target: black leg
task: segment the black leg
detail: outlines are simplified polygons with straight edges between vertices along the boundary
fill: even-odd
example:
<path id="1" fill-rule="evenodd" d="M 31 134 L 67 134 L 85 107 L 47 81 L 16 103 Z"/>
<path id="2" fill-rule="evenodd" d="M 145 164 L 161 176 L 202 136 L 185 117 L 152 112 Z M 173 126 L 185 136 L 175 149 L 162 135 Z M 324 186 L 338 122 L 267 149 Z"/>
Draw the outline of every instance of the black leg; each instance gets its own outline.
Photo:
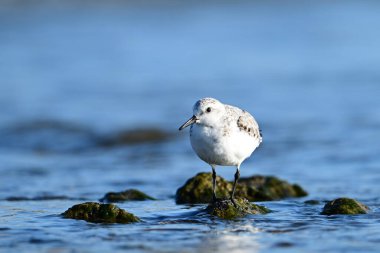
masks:
<path id="1" fill-rule="evenodd" d="M 212 189 L 213 191 L 212 202 L 215 202 L 216 200 L 216 173 L 215 168 L 216 167 L 212 166 L 212 185 L 213 189 Z"/>
<path id="2" fill-rule="evenodd" d="M 235 206 L 236 208 L 236 202 L 235 204 L 234 196 L 238 180 L 240 176 L 240 171 L 238 167 L 237 169 L 234 177 L 235 181 L 234 179 L 233 189 L 231 195 L 231 200 Z"/>

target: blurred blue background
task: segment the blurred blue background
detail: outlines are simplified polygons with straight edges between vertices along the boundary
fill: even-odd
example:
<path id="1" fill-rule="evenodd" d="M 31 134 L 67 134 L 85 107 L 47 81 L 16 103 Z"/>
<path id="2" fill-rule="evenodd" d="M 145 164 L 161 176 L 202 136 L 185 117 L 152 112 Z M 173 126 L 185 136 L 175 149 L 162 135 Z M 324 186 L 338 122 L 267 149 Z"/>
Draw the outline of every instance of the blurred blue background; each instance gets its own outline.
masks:
<path id="1" fill-rule="evenodd" d="M 177 133 L 178 127 L 192 115 L 192 107 L 197 99 L 208 96 L 245 109 L 253 114 L 263 130 L 264 143 L 242 167 L 242 175 L 273 174 L 304 186 L 312 198 L 322 200 L 345 196 L 356 197 L 377 211 L 380 205 L 379 195 L 380 83 L 380 1 L 202 1 L 50 1 L 2 0 L 0 4 L 0 175 L 0 203 L 3 208 L 0 212 L 5 228 L 17 227 L 4 233 L 2 245 L 5 249 L 36 249 L 55 247 L 54 240 L 61 247 L 115 250 L 114 243 L 103 238 L 110 230 L 94 231 L 88 237 L 101 242 L 94 248 L 92 243 L 79 241 L 74 223 L 68 225 L 57 217 L 44 217 L 62 212 L 78 198 L 96 200 L 106 192 L 136 187 L 166 201 L 152 208 L 153 212 L 165 209 L 171 203 L 176 189 L 197 172 L 210 170 L 192 151 L 186 133 Z M 260 241 L 247 247 L 273 252 L 272 243 L 286 239 L 301 252 L 337 249 L 334 239 L 340 240 L 343 250 L 374 250 L 380 229 L 372 226 L 379 214 L 356 221 L 361 224 L 362 230 L 354 225 L 337 230 L 338 235 L 324 234 L 325 245 L 314 245 L 315 235 L 329 229 L 338 229 L 339 225 L 327 223 L 318 216 L 319 205 L 301 238 L 306 243 L 299 245 L 299 231 L 281 236 L 253 235 L 250 227 L 247 237 Z M 170 134 L 170 141 L 111 147 L 98 146 L 98 137 L 112 136 L 124 130 L 155 128 Z M 259 230 L 279 224 L 284 227 L 292 227 L 294 222 L 304 220 L 302 202 L 285 202 L 276 207 L 284 219 L 270 216 L 254 224 Z M 42 195 L 65 195 L 71 201 L 47 202 L 42 206 L 33 202 L 6 202 L 9 196 L 24 196 L 31 198 Z M 144 228 L 134 228 L 138 236 L 154 241 L 153 249 L 159 244 L 174 250 L 187 249 L 186 239 L 173 239 L 173 245 L 166 245 L 167 238 L 146 235 Z M 31 235 L 38 238 L 49 235 L 53 241 L 31 248 L 28 230 L 32 228 L 40 231 Z M 200 225 L 189 236 L 198 236 L 199 241 L 191 241 L 188 249 L 198 249 L 205 228 Z M 241 244 L 225 248 L 217 235 L 211 246 L 218 242 L 221 251 L 242 250 Z M 149 217 L 143 206 L 124 206 L 136 214 Z M 217 172 L 230 180 L 233 176 L 233 170 L 221 168 Z M 215 229 L 233 236 L 229 226 L 219 224 Z M 352 231 L 366 239 L 352 243 Z M 18 214 L 17 209 L 25 210 L 18 221 L 8 217 Z M 39 230 L 34 225 L 35 219 L 46 227 Z M 123 237 L 114 230 L 116 241 Z M 66 231 L 74 234 L 62 240 Z M 182 212 L 173 204 L 172 212 Z M 35 214 L 42 208 L 42 217 Z"/>
<path id="2" fill-rule="evenodd" d="M 212 96 L 226 102 L 244 107 L 256 115 L 262 123 L 274 118 L 280 124 L 304 118 L 320 121 L 343 121 L 346 117 L 340 112 L 348 110 L 361 110 L 365 103 L 366 112 L 358 111 L 355 116 L 363 118 L 377 113 L 377 97 L 370 95 L 378 91 L 380 55 L 380 35 L 376 28 L 380 25 L 378 16 L 379 4 L 375 1 L 240 1 L 233 3 L 225 1 L 3 1 L 1 7 L 0 38 L 1 123 L 7 123 L 22 120 L 41 118 L 49 118 L 83 122 L 101 128 L 105 128 L 148 123 L 170 126 L 179 124 L 196 99 L 206 96 Z"/>

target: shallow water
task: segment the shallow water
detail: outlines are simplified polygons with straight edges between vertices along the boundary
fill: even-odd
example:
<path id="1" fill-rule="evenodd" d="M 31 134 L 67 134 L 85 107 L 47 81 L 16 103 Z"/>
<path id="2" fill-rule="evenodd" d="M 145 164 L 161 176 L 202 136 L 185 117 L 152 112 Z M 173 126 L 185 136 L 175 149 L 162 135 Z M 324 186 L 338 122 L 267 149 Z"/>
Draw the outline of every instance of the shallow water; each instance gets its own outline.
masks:
<path id="1" fill-rule="evenodd" d="M 184 4 L 163 1 L 156 4 L 120 3 L 87 5 L 83 4 L 43 3 L 32 5 L 0 4 L 0 252 L 98 252 L 102 251 L 169 252 L 273 252 L 377 252 L 380 241 L 380 160 L 379 156 L 380 124 L 380 49 L 379 17 L 380 4 L 374 1 L 305 3 L 296 1 L 282 3 L 241 1 L 237 4 L 196 2 Z M 306 198 L 261 203 L 275 212 L 269 214 L 251 216 L 233 221 L 223 221 L 201 213 L 203 206 L 174 205 L 175 190 L 198 172 L 211 170 L 192 151 L 186 133 L 178 133 L 176 128 L 191 116 L 191 107 L 195 100 L 205 96 L 212 96 L 250 111 L 263 128 L 264 143 L 242 166 L 242 177 L 254 174 L 274 175 L 303 186 L 310 193 Z M 128 188 L 137 188 L 159 199 L 155 201 L 122 203 L 117 205 L 141 217 L 143 223 L 124 225 L 102 225 L 60 218 L 59 214 L 76 203 L 99 200 L 107 191 L 120 191 Z M 174 136 L 168 140 L 152 143 L 108 147 L 99 145 L 99 139 L 115 135 L 123 130 L 148 127 L 163 129 Z M 371 208 L 370 214 L 356 216 L 323 216 L 319 214 L 326 200 L 344 196 L 356 198 Z M 226 167 L 216 171 L 228 180 L 233 178 L 234 169 Z M 9 197 L 44 198 L 48 200 L 8 201 Z M 319 205 L 308 205 L 303 202 L 310 199 L 321 200 Z"/>

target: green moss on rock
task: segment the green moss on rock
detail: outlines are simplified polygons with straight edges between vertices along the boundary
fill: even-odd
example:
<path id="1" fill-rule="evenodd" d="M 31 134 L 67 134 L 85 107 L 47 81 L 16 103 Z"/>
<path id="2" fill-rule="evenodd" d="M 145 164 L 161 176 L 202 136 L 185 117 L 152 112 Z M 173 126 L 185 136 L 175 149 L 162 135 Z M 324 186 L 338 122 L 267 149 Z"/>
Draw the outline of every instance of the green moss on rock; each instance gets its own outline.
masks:
<path id="1" fill-rule="evenodd" d="M 293 197 L 302 197 L 307 196 L 307 192 L 303 188 L 297 184 L 290 184 L 285 181 L 273 176 L 265 176 L 257 175 L 252 177 L 242 178 L 238 181 L 243 186 L 245 186 L 246 194 L 246 198 L 251 201 L 271 201 L 276 200 Z"/>
<path id="2" fill-rule="evenodd" d="M 106 194 L 105 195 L 102 199 L 99 200 L 102 202 L 115 202 L 134 201 L 154 200 L 156 199 L 138 190 L 134 189 L 128 189 L 128 190 L 120 192 L 110 192 Z"/>
<path id="3" fill-rule="evenodd" d="M 249 214 L 265 214 L 271 211 L 265 207 L 250 203 L 247 199 L 241 198 L 237 198 L 239 199 L 235 199 L 236 207 L 230 199 L 218 200 L 212 203 L 210 203 L 206 209 L 206 212 L 210 214 L 218 217 L 224 219 L 233 219 L 245 216 Z"/>
<path id="4" fill-rule="evenodd" d="M 212 173 L 199 173 L 194 177 L 190 178 L 184 185 L 177 190 L 176 195 L 176 204 L 190 204 L 205 203 L 209 203 L 212 198 Z M 216 181 L 216 193 L 219 198 L 230 196 L 229 195 L 232 190 L 232 185 L 227 181 L 221 177 L 217 176 Z"/>
<path id="5" fill-rule="evenodd" d="M 363 204 L 353 199 L 347 198 L 339 198 L 326 203 L 321 214 L 327 215 L 342 214 L 348 215 L 357 214 L 365 214 L 368 212 L 369 208 Z"/>
<path id="6" fill-rule="evenodd" d="M 302 189 L 298 184 L 290 184 L 287 182 L 271 176 L 266 177 L 264 176 L 252 176 L 254 177 L 242 178 L 240 179 L 234 196 L 248 199 L 250 201 L 266 201 L 277 200 L 290 197 L 302 197 L 307 195 L 307 192 Z M 212 197 L 212 173 L 199 173 L 194 177 L 190 178 L 184 185 L 177 190 L 176 195 L 176 204 L 182 204 L 209 203 Z M 234 182 L 229 182 L 217 175 L 217 182 L 216 193 L 218 198 L 225 198 L 229 197 Z"/>
<path id="7" fill-rule="evenodd" d="M 132 214 L 112 204 L 102 204 L 94 202 L 85 202 L 87 203 L 78 204 L 73 206 L 67 210 L 62 214 L 64 218 L 77 219 L 81 220 L 85 220 L 89 222 L 100 223 L 128 223 L 137 222 L 141 220 Z"/>

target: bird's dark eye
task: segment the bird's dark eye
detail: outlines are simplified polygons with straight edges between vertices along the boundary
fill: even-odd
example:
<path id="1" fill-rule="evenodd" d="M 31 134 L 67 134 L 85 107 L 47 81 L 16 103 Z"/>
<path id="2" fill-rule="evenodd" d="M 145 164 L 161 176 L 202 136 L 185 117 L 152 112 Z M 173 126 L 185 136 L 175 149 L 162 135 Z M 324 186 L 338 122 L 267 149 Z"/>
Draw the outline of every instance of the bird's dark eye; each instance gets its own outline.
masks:
<path id="1" fill-rule="evenodd" d="M 211 108 L 209 106 L 206 110 L 208 113 L 211 112 Z"/>

